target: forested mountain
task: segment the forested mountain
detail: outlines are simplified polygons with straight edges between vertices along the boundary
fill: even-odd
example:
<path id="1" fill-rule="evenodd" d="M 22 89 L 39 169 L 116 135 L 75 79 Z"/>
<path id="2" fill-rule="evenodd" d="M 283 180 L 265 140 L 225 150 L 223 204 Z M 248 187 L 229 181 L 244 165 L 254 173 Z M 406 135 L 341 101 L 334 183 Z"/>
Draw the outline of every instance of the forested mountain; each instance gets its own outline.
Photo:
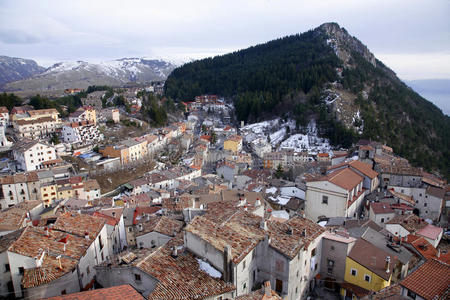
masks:
<path id="1" fill-rule="evenodd" d="M 397 153 L 407 158 L 412 162 L 431 170 L 439 169 L 447 178 L 450 173 L 450 118 L 434 105 L 420 96 L 398 79 L 395 73 L 378 60 L 374 56 L 358 39 L 349 35 L 346 30 L 335 23 L 326 23 L 315 29 L 304 33 L 282 38 L 232 53 L 189 63 L 174 70 L 166 81 L 166 95 L 177 100 L 191 100 L 194 96 L 202 94 L 218 94 L 232 99 L 235 103 L 238 120 L 254 121 L 279 115 L 290 116 L 296 119 L 300 129 L 313 117 L 318 122 L 321 132 L 335 144 L 347 147 L 360 138 L 372 139 L 384 142 L 392 146 Z"/>

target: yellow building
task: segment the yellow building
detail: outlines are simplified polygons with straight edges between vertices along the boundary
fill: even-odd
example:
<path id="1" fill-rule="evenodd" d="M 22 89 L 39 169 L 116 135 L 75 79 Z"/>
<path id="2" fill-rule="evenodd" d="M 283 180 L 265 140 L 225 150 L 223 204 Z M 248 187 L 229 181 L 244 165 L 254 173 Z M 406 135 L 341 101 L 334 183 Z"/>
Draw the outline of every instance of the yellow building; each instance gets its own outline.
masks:
<path id="1" fill-rule="evenodd" d="M 394 257 L 390 257 L 388 253 L 376 247 L 370 243 L 362 239 L 359 239 L 351 250 L 346 259 L 345 275 L 344 278 L 345 282 L 341 286 L 341 295 L 350 299 L 358 299 L 367 295 L 372 291 L 378 291 L 390 285 L 394 267 L 397 261 Z"/>
<path id="2" fill-rule="evenodd" d="M 52 182 L 51 182 L 41 185 L 40 190 L 41 199 L 45 207 L 49 207 L 57 198 L 57 187 L 56 183 Z"/>
<path id="3" fill-rule="evenodd" d="M 242 149 L 242 137 L 238 135 L 233 135 L 228 138 L 228 139 L 224 141 L 224 145 L 223 146 L 224 150 L 228 150 L 234 152 L 240 152 Z"/>
<path id="4" fill-rule="evenodd" d="M 119 145 L 113 146 L 108 146 L 104 148 L 99 151 L 104 157 L 120 157 L 122 164 L 127 164 L 134 161 L 144 158 L 148 155 L 147 144 L 147 140 L 135 138 L 131 138 L 120 142 L 119 141 Z"/>
<path id="5" fill-rule="evenodd" d="M 58 187 L 57 196 L 58 194 L 58 199 L 68 199 L 74 197 L 74 191 L 71 186 L 60 186 L 62 187 Z"/>

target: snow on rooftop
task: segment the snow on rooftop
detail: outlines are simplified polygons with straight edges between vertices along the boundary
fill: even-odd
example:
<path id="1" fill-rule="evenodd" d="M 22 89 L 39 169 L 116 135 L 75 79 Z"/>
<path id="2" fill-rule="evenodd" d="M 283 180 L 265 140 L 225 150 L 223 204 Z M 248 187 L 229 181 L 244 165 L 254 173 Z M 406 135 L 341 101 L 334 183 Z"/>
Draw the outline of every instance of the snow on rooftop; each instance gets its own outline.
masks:
<path id="1" fill-rule="evenodd" d="M 272 187 L 268 189 L 266 189 L 266 193 L 271 194 L 272 194 L 276 193 L 277 189 L 276 187 Z"/>
<path id="2" fill-rule="evenodd" d="M 275 146 L 282 141 L 286 133 L 286 129 L 284 126 L 283 128 L 270 135 L 270 139 L 272 146 Z"/>
<path id="3" fill-rule="evenodd" d="M 287 219 L 288 221 L 289 217 L 289 214 L 284 210 L 276 210 L 272 212 L 272 216 L 276 218 Z"/>
<path id="4" fill-rule="evenodd" d="M 219 278 L 222 276 L 221 272 L 220 272 L 210 265 L 209 263 L 197 258 L 196 260 L 198 261 L 199 265 L 199 269 L 203 271 L 213 278 Z"/>
<path id="5" fill-rule="evenodd" d="M 271 196 L 268 198 L 272 200 L 272 201 L 282 205 L 286 205 L 289 201 L 291 197 L 281 196 L 276 197 L 276 198 Z"/>
<path id="6" fill-rule="evenodd" d="M 327 223 L 327 221 L 322 221 L 318 223 L 320 226 L 325 227 Z"/>

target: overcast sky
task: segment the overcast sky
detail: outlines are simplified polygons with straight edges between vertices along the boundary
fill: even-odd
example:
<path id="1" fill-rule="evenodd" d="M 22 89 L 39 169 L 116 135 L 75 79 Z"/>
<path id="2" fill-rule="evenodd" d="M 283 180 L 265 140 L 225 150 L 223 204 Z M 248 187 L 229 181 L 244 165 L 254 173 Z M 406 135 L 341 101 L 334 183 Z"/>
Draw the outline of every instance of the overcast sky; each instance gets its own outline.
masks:
<path id="1" fill-rule="evenodd" d="M 35 0 L 0 0 L 0 55 L 35 59 L 39 64 L 47 66 L 60 61 L 81 60 L 96 62 L 126 57 L 167 58 L 178 61 L 183 61 L 225 53 L 267 41 L 272 39 L 313 29 L 323 23 L 332 21 L 337 22 L 369 47 L 372 52 L 403 79 L 450 78 L 450 0 L 407 0 L 403 1 L 389 0 L 328 0 L 306 1 L 265 0 L 187 1 L 182 1 L 84 0 L 65 1 Z"/>

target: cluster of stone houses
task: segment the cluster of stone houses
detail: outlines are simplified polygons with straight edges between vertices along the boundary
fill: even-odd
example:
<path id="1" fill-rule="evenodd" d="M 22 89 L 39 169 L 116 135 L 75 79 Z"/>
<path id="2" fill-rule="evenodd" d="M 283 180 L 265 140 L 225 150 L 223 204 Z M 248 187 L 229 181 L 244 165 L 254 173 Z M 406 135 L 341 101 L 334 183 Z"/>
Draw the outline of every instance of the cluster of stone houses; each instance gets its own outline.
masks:
<path id="1" fill-rule="evenodd" d="M 211 110 L 213 114 L 227 105 L 215 95 L 204 95 L 185 105 L 192 118 L 156 129 L 144 135 L 101 147 L 99 151 L 105 159 L 112 159 L 123 165 L 142 163 L 155 156 L 159 159 L 154 169 L 122 185 L 109 197 L 102 197 L 99 183 L 85 174 L 75 174 L 71 165 L 59 158 L 60 149 L 42 141 L 22 139 L 14 145 L 13 154 L 19 172 L 1 177 L 0 212 L 0 294 L 29 299 L 69 296 L 92 299 L 118 295 L 123 298 L 170 299 L 307 299 L 323 288 L 341 299 L 383 299 L 390 297 L 413 299 L 444 299 L 449 296 L 450 255 L 441 244 L 446 235 L 441 225 L 447 212 L 448 188 L 444 180 L 409 165 L 408 161 L 395 155 L 392 149 L 379 143 L 364 141 L 358 143 L 358 156 L 349 158 L 346 150 L 314 154 L 289 150 L 276 151 L 263 139 L 247 144 L 243 134 L 225 122 L 219 126 L 212 121 L 200 119 Z M 60 126 L 63 139 L 76 147 L 99 142 L 95 137 L 97 121 L 105 117 L 91 102 L 69 115 L 68 122 Z M 285 170 L 299 166 L 314 166 L 290 179 L 275 178 L 279 164 Z M 105 114 L 114 122 L 119 121 L 112 108 Z"/>

